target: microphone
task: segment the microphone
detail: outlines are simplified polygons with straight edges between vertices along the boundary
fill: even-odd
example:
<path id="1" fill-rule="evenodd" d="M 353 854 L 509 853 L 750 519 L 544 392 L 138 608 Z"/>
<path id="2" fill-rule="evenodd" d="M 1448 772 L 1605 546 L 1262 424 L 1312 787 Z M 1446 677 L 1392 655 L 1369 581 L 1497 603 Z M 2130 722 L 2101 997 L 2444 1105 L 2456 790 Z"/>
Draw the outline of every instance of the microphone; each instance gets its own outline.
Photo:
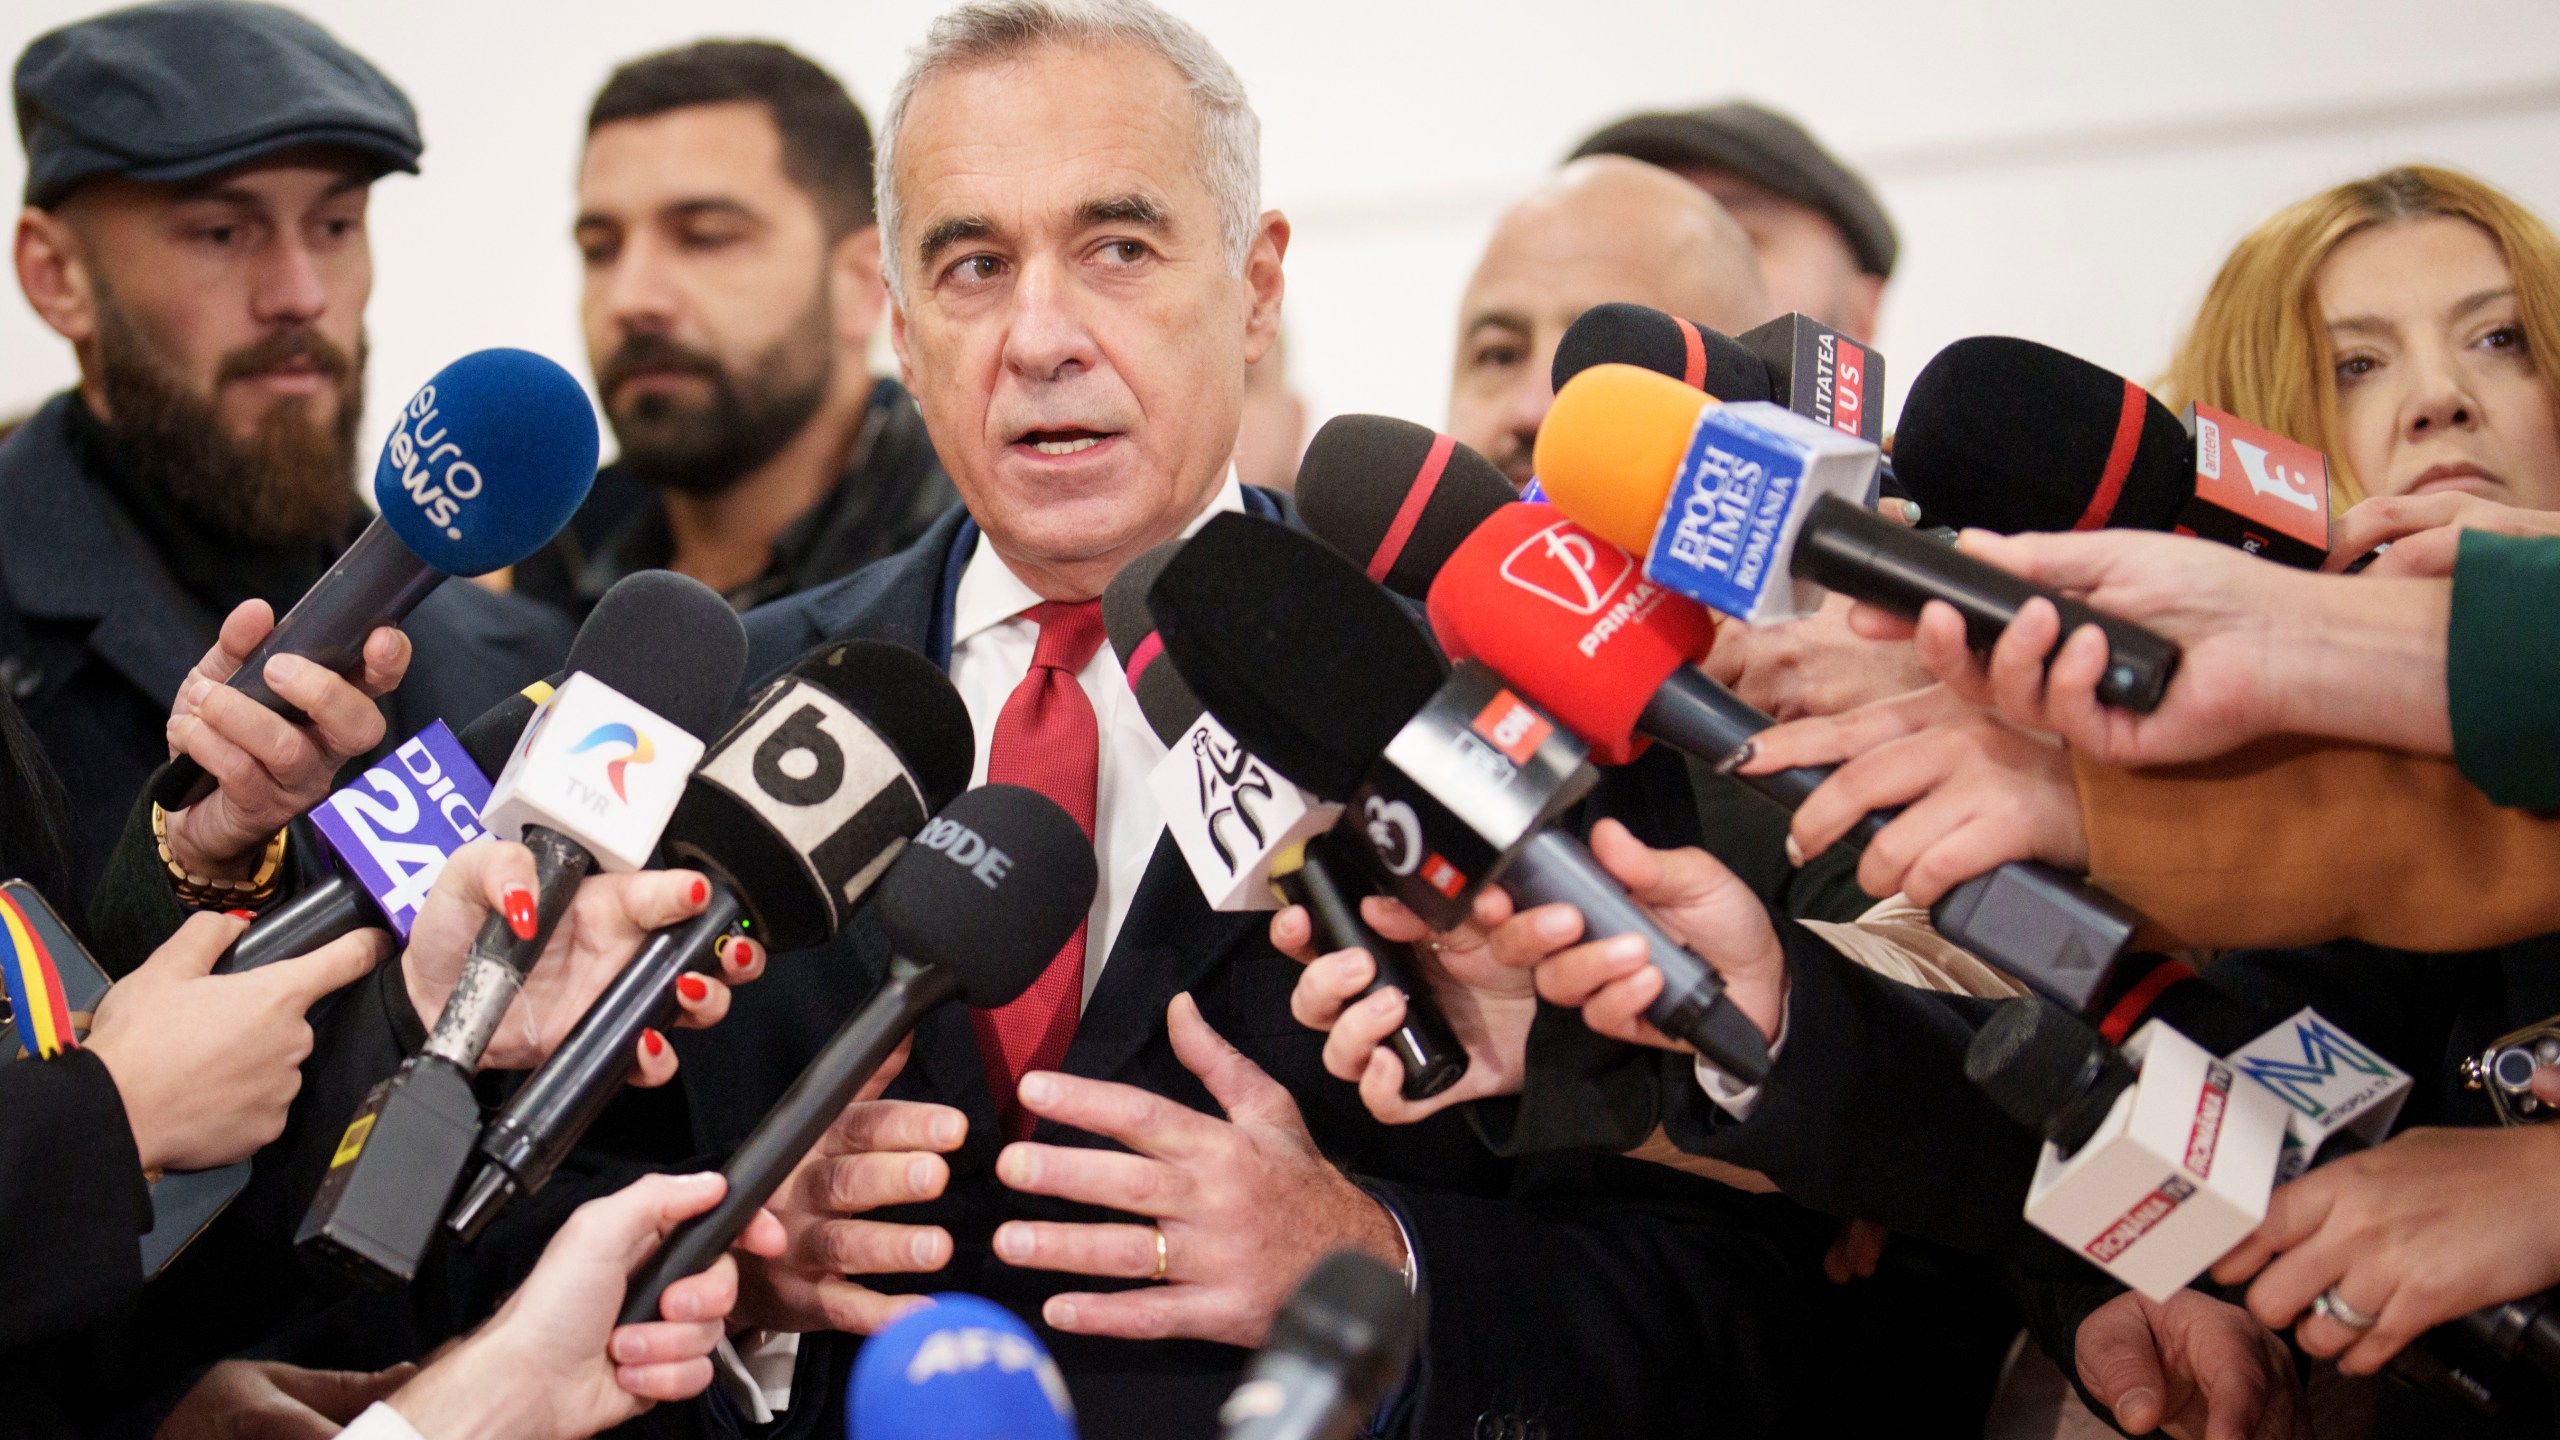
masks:
<path id="1" fill-rule="evenodd" d="M 1471 448 L 1421 425 L 1384 416 L 1342 415 L 1327 421 L 1312 438 L 1301 462 L 1295 493 L 1300 518 L 1309 530 L 1364 570 L 1370 579 L 1409 599 L 1422 600 L 1446 556 L 1489 514 L 1518 498 L 1502 473 Z"/>
<path id="2" fill-rule="evenodd" d="M 515 747 L 481 818 L 491 835 L 523 842 L 535 856 L 536 933 L 519 939 L 501 914 L 489 915 L 466 953 L 455 985 L 422 1048 L 359 1104 L 295 1238 L 298 1246 L 371 1285 L 412 1279 L 481 1128 L 470 1077 L 523 981 L 590 870 L 631 871 L 647 861 L 704 749 L 694 734 L 713 730 L 743 671 L 746 643 L 736 615 L 715 592 L 683 576 L 659 570 L 630 578 L 658 596 L 654 654 L 622 681 L 629 693 L 589 673 L 573 674 L 553 693 Z"/>
<path id="3" fill-rule="evenodd" d="M 1542 482 L 1566 514 L 1644 559 L 1645 578 L 1750 624 L 1811 614 L 1825 588 L 1913 617 L 1929 599 L 1945 600 L 1964 616 L 1971 646 L 1988 650 L 2027 600 L 2041 596 L 2057 604 L 2066 637 L 2084 622 L 2098 624 L 2110 643 L 2110 662 L 2098 688 L 2100 700 L 2142 713 L 2156 707 L 2177 665 L 2176 644 L 2147 629 L 2046 591 L 1844 499 L 1863 490 L 1875 464 L 1876 449 L 1767 404 L 1714 406 L 1698 393 L 1649 371 L 1611 363 L 1584 371 L 1560 391 L 1541 429 L 1535 453 Z"/>
<path id="4" fill-rule="evenodd" d="M 1525 906 L 1564 901 L 1582 911 L 1590 937 L 1641 934 L 1666 984 L 1646 1018 L 1748 1082 L 1765 1078 L 1769 1059 L 1756 1027 L 1727 1001 L 1713 970 L 1670 938 L 1554 819 L 1586 794 L 1597 775 L 1583 746 L 1477 664 L 1464 665 L 1443 684 L 1441 662 L 1413 622 L 1361 572 L 1313 537 L 1244 515 L 1215 516 L 1168 564 L 1148 597 L 1167 653 L 1214 713 L 1267 764 L 1316 794 L 1343 797 L 1360 826 L 1363 862 L 1382 885 L 1435 928 L 1462 921 L 1474 889 L 1497 880 Z"/>
<path id="5" fill-rule="evenodd" d="M 1075 1440 L 1074 1410 L 1062 1373 L 1030 1327 L 1008 1309 L 976 1295 L 948 1293 L 931 1296 L 932 1303 L 909 1312 L 861 1343 L 847 1387 L 846 1434 L 854 1440 Z"/>
<path id="6" fill-rule="evenodd" d="M 1728 403 L 1771 402 L 1826 428 L 1881 444 L 1885 362 L 1874 350 L 1803 314 L 1791 313 L 1735 337 L 1649 307 L 1613 301 L 1583 312 L 1561 337 L 1551 370 L 1552 387 L 1559 391 L 1577 374 L 1598 364 L 1625 363 L 1659 373 Z"/>
<path id="7" fill-rule="evenodd" d="M 729 1188 L 715 1208 L 680 1225 L 635 1276 L 619 1324 L 655 1319 L 665 1286 L 712 1265 L 923 1015 L 955 998 L 975 1008 L 996 1008 L 1014 999 L 1039 975 L 1089 912 L 1098 878 L 1092 846 L 1075 820 L 1049 798 L 1020 786 L 989 785 L 958 795 L 892 861 L 869 901 L 893 948 L 882 987 L 840 1028 L 724 1165 Z"/>
<path id="8" fill-rule="evenodd" d="M 1932 522 L 2008 533 L 2119 527 L 2178 531 L 2220 541 L 2282 563 L 2315 569 L 2327 556 L 2329 494 L 2326 459 L 2317 451 L 2209 406 L 2190 405 L 2185 423 L 2135 383 L 2052 347 L 2011 337 L 1973 337 L 1948 346 L 1918 375 L 1906 399 L 1894 452 L 1899 476 Z"/>
<path id="9" fill-rule="evenodd" d="M 1430 590 L 1429 616 L 1447 654 L 1483 661 L 1583 740 L 1602 764 L 1625 764 L 1654 737 L 1693 757 L 1714 762 L 1771 721 L 1693 666 L 1713 644 L 1714 620 L 1708 611 L 1641 578 L 1634 557 L 1544 505 L 1513 502 L 1484 521 L 1449 557 Z M 2013 862 L 1957 886 L 1932 907 L 1933 922 L 1946 937 L 2077 1012 L 2111 991 L 2114 967 L 2141 924 L 2139 914 L 2073 876 L 2040 864 Z M 1830 773 L 1828 768 L 1802 767 L 1772 774 L 1734 776 L 1785 809 L 1795 810 Z M 1894 816 L 1885 810 L 1865 816 L 1845 838 L 1862 848 Z"/>
<path id="10" fill-rule="evenodd" d="M 1396 1387 L 1420 1344 L 1423 1304 L 1407 1291 L 1401 1275 L 1364 1253 L 1347 1250 L 1328 1255 L 1308 1273 L 1276 1316 L 1265 1348 L 1248 1364 L 1244 1380 L 1223 1405 L 1219 1416 L 1225 1440 L 1348 1440 L 1359 1433 Z"/>
<path id="11" fill-rule="evenodd" d="M 711 895 L 700 915 L 653 933 L 478 1140 L 483 1166 L 446 1222 L 464 1241 L 475 1239 L 505 1203 L 539 1189 L 628 1079 L 641 1031 L 672 1019 L 679 976 L 714 963 L 714 943 L 734 926 L 779 954 L 813 947 L 835 933 L 912 836 L 967 785 L 974 753 L 972 722 L 949 677 L 913 651 L 876 641 L 822 645 L 759 694 L 704 755 L 661 839 L 669 864 L 699 867 L 710 879 Z"/>
<path id="12" fill-rule="evenodd" d="M 479 575 L 514 564 L 549 541 L 579 507 L 592 483 L 599 453 L 595 413 L 581 385 L 559 365 L 530 351 L 496 348 L 467 354 L 439 371 L 403 407 L 374 474 L 376 517 L 226 682 L 267 708 L 299 724 L 306 718 L 268 688 L 262 674 L 269 658 L 290 652 L 345 675 L 361 667 L 363 643 L 376 627 L 398 624 L 449 575 Z M 190 756 L 179 755 L 156 778 L 151 797 L 165 811 L 181 810 L 211 794 L 215 782 Z"/>
<path id="13" fill-rule="evenodd" d="M 1359 897 L 1368 891 L 1344 864 L 1344 850 L 1326 832 L 1338 828 L 1343 807 L 1309 794 L 1254 757 L 1202 704 L 1165 657 L 1146 594 L 1184 542 L 1160 545 L 1121 568 L 1102 597 L 1106 631 L 1144 714 L 1169 751 L 1150 776 L 1150 786 L 1174 838 L 1213 909 L 1240 910 L 1295 903 L 1307 909 L 1320 953 L 1360 947 L 1371 955 L 1376 971 L 1359 999 L 1391 985 L 1406 995 L 1407 1017 L 1384 1043 L 1405 1067 L 1404 1098 L 1418 1101 L 1445 1090 L 1462 1076 L 1468 1061 L 1421 976 L 1410 947 L 1388 941 L 1359 917 Z M 1240 856 L 1229 847 L 1229 837 L 1240 837 L 1248 846 Z"/>

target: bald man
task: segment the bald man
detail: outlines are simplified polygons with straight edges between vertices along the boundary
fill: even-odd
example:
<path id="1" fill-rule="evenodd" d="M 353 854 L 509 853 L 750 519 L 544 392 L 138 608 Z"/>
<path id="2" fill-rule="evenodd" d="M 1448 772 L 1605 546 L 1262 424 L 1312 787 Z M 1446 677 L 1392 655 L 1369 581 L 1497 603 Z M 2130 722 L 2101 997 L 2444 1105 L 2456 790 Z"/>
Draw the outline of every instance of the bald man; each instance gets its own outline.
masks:
<path id="1" fill-rule="evenodd" d="M 1574 160 L 1507 212 L 1497 226 L 1464 294 L 1446 430 L 1497 463 L 1517 488 L 1531 478 L 1533 441 L 1554 396 L 1550 378 L 1555 350 L 1566 329 L 1586 310 L 1609 301 L 1643 304 L 1735 335 L 1774 317 L 1752 242 L 1735 220 L 1705 192 L 1661 168 L 1617 155 Z"/>

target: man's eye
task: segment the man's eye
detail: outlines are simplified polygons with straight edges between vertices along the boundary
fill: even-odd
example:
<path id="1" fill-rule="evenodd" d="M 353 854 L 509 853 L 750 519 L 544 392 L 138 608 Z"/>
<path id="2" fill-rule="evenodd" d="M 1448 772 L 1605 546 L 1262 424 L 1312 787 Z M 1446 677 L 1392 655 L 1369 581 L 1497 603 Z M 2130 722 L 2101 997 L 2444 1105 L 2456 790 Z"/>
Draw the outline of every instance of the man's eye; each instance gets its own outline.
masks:
<path id="1" fill-rule="evenodd" d="M 1002 261 L 996 256 L 985 254 L 976 254 L 964 257 L 954 263 L 946 273 L 949 278 L 965 282 L 981 282 L 993 279 L 1002 272 Z"/>
<path id="2" fill-rule="evenodd" d="M 1118 240 L 1106 243 L 1102 252 L 1107 258 L 1121 264 L 1134 264 L 1145 258 L 1149 252 L 1142 242 L 1131 240 Z"/>
<path id="3" fill-rule="evenodd" d="M 1506 344 L 1480 346 L 1476 351 L 1471 363 L 1477 369 L 1511 368 L 1523 363 L 1524 353 L 1520 347 Z"/>
<path id="4" fill-rule="evenodd" d="M 231 225 L 208 226 L 198 232 L 200 237 L 212 245 L 226 247 L 235 244 L 239 238 L 241 228 Z"/>

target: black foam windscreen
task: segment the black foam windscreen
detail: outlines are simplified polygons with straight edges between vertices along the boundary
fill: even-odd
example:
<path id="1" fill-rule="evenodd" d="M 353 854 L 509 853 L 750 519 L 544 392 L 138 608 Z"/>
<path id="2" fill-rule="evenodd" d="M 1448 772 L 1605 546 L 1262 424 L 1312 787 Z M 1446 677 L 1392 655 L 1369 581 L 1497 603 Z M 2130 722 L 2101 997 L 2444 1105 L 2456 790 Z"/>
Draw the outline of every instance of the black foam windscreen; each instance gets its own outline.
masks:
<path id="1" fill-rule="evenodd" d="M 1574 376 L 1595 365 L 1620 362 L 1655 371 L 1729 403 L 1775 400 L 1776 386 L 1765 362 L 1740 342 L 1717 331 L 1641 305 L 1613 302 L 1592 307 L 1577 318 L 1560 339 L 1551 370 L 1552 387 L 1559 390 Z"/>
<path id="2" fill-rule="evenodd" d="M 1306 790 L 1336 801 L 1349 796 L 1366 768 L 1446 676 L 1442 661 L 1414 620 L 1356 567 L 1313 536 L 1239 513 L 1215 517 L 1179 551 L 1150 590 L 1149 601 L 1165 651 L 1206 705 L 1246 749 Z"/>
<path id="3" fill-rule="evenodd" d="M 1997 1008 L 1970 1042 L 1965 1062 L 1966 1077 L 2001 1111 L 2018 1124 L 2055 1142 L 2068 1155 L 2093 1132 L 2116 1097 L 2136 1079 L 2130 1066 L 2096 1029 L 2054 1003 L 2032 995 L 2013 998 Z"/>
<path id="4" fill-rule="evenodd" d="M 1309 1272 L 1273 1319 L 1266 1349 L 1298 1356 L 1337 1374 L 1362 1413 L 1374 1410 L 1406 1368 L 1420 1337 L 1422 1304 L 1407 1289 L 1398 1271 L 1359 1251 L 1345 1250 L 1329 1254 Z"/>
<path id="5" fill-rule="evenodd" d="M 777 953 L 815 945 L 839 928 L 911 836 L 967 783 L 973 754 L 972 729 L 964 706 L 948 677 L 913 651 L 879 642 L 854 641 L 823 644 L 755 696 L 736 722 L 708 748 L 667 827 L 663 843 L 670 863 L 700 866 L 726 880 L 745 903 L 753 932 Z"/>
<path id="6" fill-rule="evenodd" d="M 1171 746 L 1202 712 L 1204 706 L 1182 678 L 1176 665 L 1164 655 L 1146 597 L 1155 580 L 1185 542 L 1178 538 L 1159 545 L 1123 566 L 1106 588 L 1102 602 L 1107 635 L 1143 715 L 1162 743 Z"/>
<path id="7" fill-rule="evenodd" d="M 697 738 L 715 736 L 728 714 L 746 664 L 747 641 L 736 613 L 718 593 L 687 576 L 664 570 L 644 570 L 625 577 L 605 593 L 580 629 L 564 668 L 570 673 L 585 672 Z"/>
<path id="8" fill-rule="evenodd" d="M 1907 394 L 1894 441 L 1894 470 L 1909 496 L 1921 505 L 1924 523 L 2011 533 L 2114 527 L 2166 530 L 2173 527 L 2194 491 L 2193 443 L 2175 414 L 2130 381 L 2053 347 L 2018 338 L 1987 336 L 1959 340 L 1942 351 L 1917 375 Z"/>
<path id="9" fill-rule="evenodd" d="M 1000 1006 L 1014 999 L 1038 976 L 1088 915 L 1097 886 L 1094 849 L 1083 828 L 1053 800 L 1025 787 L 995 784 L 962 793 L 931 820 L 883 875 L 872 905 L 897 954 L 944 969 L 960 979 L 964 1002 L 979 1009 Z"/>
<path id="10" fill-rule="evenodd" d="M 1294 499 L 1307 528 L 1391 590 L 1414 599 L 1424 599 L 1442 564 L 1487 515 L 1518 498 L 1501 472 L 1477 452 L 1422 425 L 1379 415 L 1343 415 L 1326 422 L 1311 440 L 1301 463 Z"/>
<path id="11" fill-rule="evenodd" d="M 493 782 L 502 771 L 523 731 L 540 708 L 540 701 L 526 691 L 514 692 L 490 707 L 459 732 L 455 738 L 486 779 Z M 538 683 L 544 695 L 564 681 L 568 672 L 563 670 Z"/>

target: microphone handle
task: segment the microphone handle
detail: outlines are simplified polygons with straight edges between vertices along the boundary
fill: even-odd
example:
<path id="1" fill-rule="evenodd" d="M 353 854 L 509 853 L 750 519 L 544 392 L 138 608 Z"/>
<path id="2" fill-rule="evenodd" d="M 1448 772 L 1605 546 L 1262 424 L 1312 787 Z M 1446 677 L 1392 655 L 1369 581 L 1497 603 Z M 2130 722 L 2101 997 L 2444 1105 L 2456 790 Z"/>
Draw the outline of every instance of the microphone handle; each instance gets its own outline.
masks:
<path id="1" fill-rule="evenodd" d="M 1723 984 L 1712 968 L 1671 938 L 1578 841 L 1550 824 L 1535 829 L 1493 877 L 1523 907 L 1560 902 L 1573 905 L 1584 917 L 1586 940 L 1633 934 L 1646 939 L 1652 965 L 1663 975 L 1663 990 L 1646 1012 L 1646 1018 L 1665 1034 L 1689 1043 L 1724 1072 L 1756 1085 L 1766 1080 L 1771 1064 L 1766 1045 L 1754 1023 L 1725 997 Z"/>
<path id="2" fill-rule="evenodd" d="M 1349 1390 L 1339 1369 L 1287 1351 L 1267 1350 L 1251 1361 L 1245 1379 L 1221 1407 L 1221 1440 L 1352 1440 L 1370 1417 Z"/>
<path id="3" fill-rule="evenodd" d="M 475 1071 L 498 1026 L 520 990 L 524 976 L 540 956 L 595 860 L 582 844 L 541 824 L 525 825 L 521 840 L 533 853 L 536 869 L 537 927 L 532 939 L 517 939 L 503 913 L 489 913 L 465 956 L 460 974 L 420 1053 L 445 1060 L 467 1076 Z"/>
<path id="4" fill-rule="evenodd" d="M 400 622 L 447 577 L 411 552 L 378 516 L 281 620 L 229 680 L 228 685 L 297 725 L 308 718 L 269 689 L 262 675 L 266 664 L 275 654 L 295 654 L 344 675 L 361 666 L 363 646 L 373 629 Z M 193 757 L 181 754 L 159 773 L 150 795 L 164 812 L 174 812 L 200 801 L 217 787 Z"/>
<path id="5" fill-rule="evenodd" d="M 1948 602 L 1964 617 L 1969 645 L 1978 652 L 1990 649 L 2027 601 L 2041 596 L 2057 606 L 2065 640 L 2084 624 L 2097 624 L 2109 641 L 2109 662 L 2096 690 L 2100 701 L 2141 714 L 2157 708 L 2178 664 L 2181 650 L 2174 642 L 2145 627 L 2064 598 L 1833 495 L 1817 497 L 1799 533 L 1790 564 L 1793 575 L 1913 619 L 1931 598 Z"/>
<path id="6" fill-rule="evenodd" d="M 2502 1358 L 2523 1357 L 2548 1376 L 2560 1379 L 2560 1288 L 2525 1298 L 2476 1310 L 2456 1322 Z"/>
<path id="7" fill-rule="evenodd" d="M 1637 729 L 1688 755 L 1711 762 L 1721 759 L 1753 736 L 1774 724 L 1773 719 L 1694 667 L 1683 666 L 1673 671 L 1638 718 Z M 1835 766 L 1801 766 L 1764 774 L 1735 773 L 1730 777 L 1791 812 L 1799 808 L 1818 786 L 1833 774 Z M 1843 839 L 1862 849 L 1899 811 L 1890 809 L 1872 812 L 1859 820 Z"/>
<path id="8" fill-rule="evenodd" d="M 1299 869 L 1273 875 L 1272 884 L 1286 900 L 1308 909 L 1320 953 L 1359 947 L 1375 960 L 1375 975 L 1359 999 L 1391 986 L 1402 991 L 1407 1000 L 1405 1020 L 1384 1042 L 1405 1068 L 1406 1078 L 1399 1091 L 1406 1100 L 1420 1101 L 1447 1089 L 1465 1073 L 1469 1060 L 1441 1013 L 1409 946 L 1385 939 L 1360 916 L 1359 900 L 1367 890 L 1349 857 L 1339 854 L 1332 831 L 1308 838 Z"/>
<path id="9" fill-rule="evenodd" d="M 214 964 L 213 974 L 232 974 L 254 969 L 274 961 L 302 955 L 366 926 L 381 924 L 380 915 L 359 881 L 339 873 L 316 884 L 291 901 L 264 914 L 240 935 Z"/>
<path id="10" fill-rule="evenodd" d="M 884 985 L 836 1033 L 722 1168 L 729 1185 L 714 1208 L 679 1225 L 632 1280 L 617 1324 L 656 1321 L 663 1292 L 673 1282 L 706 1269 L 729 1248 L 748 1223 L 927 1011 L 959 994 L 959 981 L 949 970 L 894 956 Z"/>
<path id="11" fill-rule="evenodd" d="M 716 941 L 743 915 L 743 904 L 730 885 L 714 879 L 705 909 L 692 919 L 654 931 L 549 1057 L 484 1130 L 476 1148 L 489 1162 L 449 1218 L 448 1227 L 466 1241 L 474 1240 L 506 1200 L 541 1190 L 560 1162 L 615 1097 L 636 1065 L 636 1046 L 643 1029 L 666 1026 L 677 1010 L 675 983 L 682 974 L 711 967 Z"/>

